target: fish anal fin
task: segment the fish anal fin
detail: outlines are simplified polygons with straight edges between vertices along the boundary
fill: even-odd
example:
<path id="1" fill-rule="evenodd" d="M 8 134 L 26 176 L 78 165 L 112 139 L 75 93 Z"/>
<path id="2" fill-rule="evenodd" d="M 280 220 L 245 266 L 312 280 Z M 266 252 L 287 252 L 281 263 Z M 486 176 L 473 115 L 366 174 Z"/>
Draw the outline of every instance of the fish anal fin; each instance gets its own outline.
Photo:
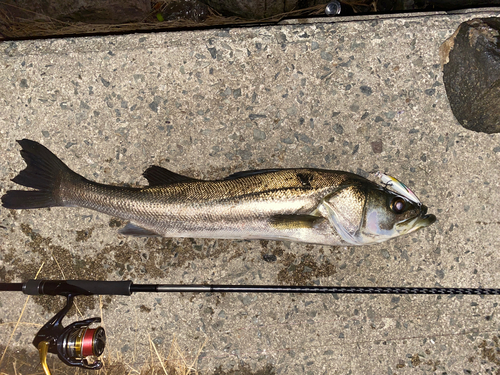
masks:
<path id="1" fill-rule="evenodd" d="M 308 215 L 276 215 L 270 218 L 270 222 L 271 226 L 277 229 L 284 229 L 282 230 L 290 229 L 313 228 L 321 222 L 327 219 L 316 216 Z"/>
<path id="2" fill-rule="evenodd" d="M 153 165 L 148 168 L 143 172 L 143 176 L 148 180 L 150 186 L 160 186 L 172 184 L 177 183 L 198 181 L 196 179 L 178 174 L 162 167 Z"/>
<path id="3" fill-rule="evenodd" d="M 147 229 L 141 227 L 137 225 L 130 222 L 128 223 L 127 223 L 125 227 L 119 230 L 119 233 L 123 235 L 127 235 L 139 237 L 147 237 L 160 236 L 159 234 Z"/>

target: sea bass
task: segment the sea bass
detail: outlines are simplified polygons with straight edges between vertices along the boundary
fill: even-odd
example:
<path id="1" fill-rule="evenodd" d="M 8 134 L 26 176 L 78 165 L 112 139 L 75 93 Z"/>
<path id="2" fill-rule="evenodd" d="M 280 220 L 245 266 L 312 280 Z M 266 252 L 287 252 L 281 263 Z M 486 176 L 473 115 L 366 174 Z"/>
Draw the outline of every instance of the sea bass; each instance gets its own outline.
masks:
<path id="1" fill-rule="evenodd" d="M 148 187 L 137 188 L 106 185 L 90 181 L 69 169 L 62 161 L 44 146 L 32 140 L 23 139 L 18 142 L 22 148 L 21 154 L 28 166 L 11 181 L 36 190 L 9 190 L 2 198 L 3 207 L 11 209 L 29 209 L 62 206 L 75 206 L 91 209 L 130 221 L 120 232 L 126 235 L 228 239 L 246 239 L 285 240 L 326 245 L 361 245 L 382 242 L 426 227 L 435 222 L 436 216 L 427 213 L 427 207 L 403 194 L 399 194 L 360 176 L 348 172 L 317 169 L 272 169 L 238 172 L 220 180 L 201 180 L 181 175 L 158 166 L 151 166 L 142 175 L 150 182 Z"/>

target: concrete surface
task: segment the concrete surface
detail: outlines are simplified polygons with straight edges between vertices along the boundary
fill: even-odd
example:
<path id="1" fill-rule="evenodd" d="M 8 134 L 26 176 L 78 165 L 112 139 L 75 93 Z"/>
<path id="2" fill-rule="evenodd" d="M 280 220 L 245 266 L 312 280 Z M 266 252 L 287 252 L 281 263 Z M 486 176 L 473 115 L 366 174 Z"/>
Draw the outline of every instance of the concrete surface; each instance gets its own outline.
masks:
<path id="1" fill-rule="evenodd" d="M 438 223 L 415 234 L 375 246 L 334 248 L 281 242 L 148 239 L 125 238 L 116 232 L 121 222 L 85 209 L 59 208 L 25 211 L 0 210 L 1 280 L 19 281 L 34 277 L 43 264 L 39 278 L 131 279 L 137 283 L 232 283 L 411 286 L 499 287 L 500 136 L 474 133 L 460 127 L 451 114 L 441 78 L 439 46 L 465 20 L 499 14 L 491 11 L 351 21 L 325 19 L 310 23 L 265 27 L 1 43 L 0 97 L 1 193 L 15 185 L 9 181 L 24 167 L 15 139 L 32 138 L 47 146 L 77 172 L 103 183 L 145 184 L 141 172 L 152 163 L 198 178 L 219 178 L 239 170 L 279 167 L 315 167 L 346 170 L 362 174 L 381 169 L 407 183 L 438 218 Z M 244 368 L 247 373 L 314 374 L 494 373 L 500 371 L 498 297 L 405 296 L 139 294 L 129 297 L 97 298 L 81 298 L 77 305 L 85 318 L 102 314 L 109 338 L 105 361 L 126 364 L 123 372 L 136 373 L 156 359 L 151 343 L 166 357 L 173 337 L 190 359 L 207 340 L 197 363 L 200 374 L 225 373 Z M 0 367 L 7 373 L 40 373 L 40 366 L 23 372 L 19 368 L 37 360 L 35 349 L 30 344 L 37 330 L 63 303 L 57 298 L 30 298 L 16 330 L 12 333 L 27 297 L 18 293 L 0 293 L 0 341 L 9 347 Z"/>

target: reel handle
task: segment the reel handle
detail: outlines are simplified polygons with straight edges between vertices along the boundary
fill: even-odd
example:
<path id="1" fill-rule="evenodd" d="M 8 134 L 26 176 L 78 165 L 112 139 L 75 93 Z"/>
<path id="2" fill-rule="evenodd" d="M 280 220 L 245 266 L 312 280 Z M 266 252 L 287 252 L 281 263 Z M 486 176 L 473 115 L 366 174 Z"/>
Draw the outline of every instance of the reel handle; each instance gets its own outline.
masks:
<path id="1" fill-rule="evenodd" d="M 38 345 L 38 349 L 40 357 L 40 362 L 44 371 L 44 375 L 51 375 L 51 373 L 49 367 L 48 367 L 46 358 L 49 351 L 49 342 L 45 341 L 40 341 Z"/>

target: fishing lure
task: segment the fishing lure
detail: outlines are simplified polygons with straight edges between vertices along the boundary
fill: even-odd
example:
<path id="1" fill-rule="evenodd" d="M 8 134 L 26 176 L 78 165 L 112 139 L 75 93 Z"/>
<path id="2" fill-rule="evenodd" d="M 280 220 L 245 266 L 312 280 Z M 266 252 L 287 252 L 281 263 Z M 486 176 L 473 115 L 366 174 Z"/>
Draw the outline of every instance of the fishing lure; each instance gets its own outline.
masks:
<path id="1" fill-rule="evenodd" d="M 421 205 L 421 201 L 419 199 L 406 185 L 395 178 L 384 173 L 379 171 L 375 173 L 375 176 L 379 178 L 384 185 L 391 187 L 395 191 L 412 202 Z"/>

